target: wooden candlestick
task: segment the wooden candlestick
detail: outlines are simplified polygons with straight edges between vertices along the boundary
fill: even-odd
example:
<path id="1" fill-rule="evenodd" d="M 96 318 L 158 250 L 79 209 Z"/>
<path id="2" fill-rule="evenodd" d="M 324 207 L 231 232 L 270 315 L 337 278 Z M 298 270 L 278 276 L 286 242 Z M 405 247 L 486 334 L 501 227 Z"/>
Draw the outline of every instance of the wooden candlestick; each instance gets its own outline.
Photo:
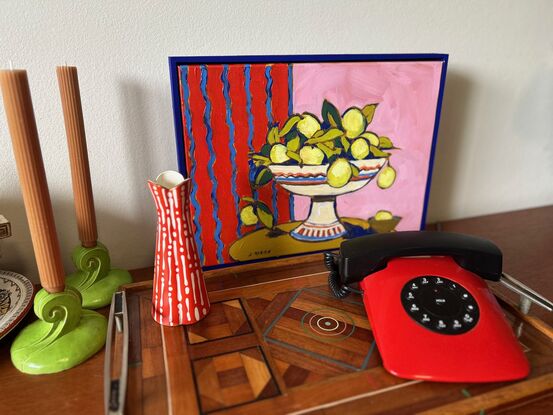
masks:
<path id="1" fill-rule="evenodd" d="M 77 67 L 61 66 L 56 69 L 63 110 L 70 160 L 74 200 L 79 236 L 82 246 L 88 248 L 96 246 L 98 237 L 91 181 L 82 108 L 80 94 L 77 71 Z"/>
<path id="2" fill-rule="evenodd" d="M 54 293 L 63 291 L 65 286 L 63 269 L 59 245 L 41 152 L 26 70 L 1 70 L 0 75 L 0 85 L 15 157 L 34 250 L 41 284 L 47 292 Z"/>

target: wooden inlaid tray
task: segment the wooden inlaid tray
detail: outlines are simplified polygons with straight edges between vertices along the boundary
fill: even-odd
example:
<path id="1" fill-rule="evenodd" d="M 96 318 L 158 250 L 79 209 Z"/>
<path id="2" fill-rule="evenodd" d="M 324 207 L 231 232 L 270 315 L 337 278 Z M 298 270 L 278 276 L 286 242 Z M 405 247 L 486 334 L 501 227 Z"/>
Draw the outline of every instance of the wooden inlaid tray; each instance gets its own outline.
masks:
<path id="1" fill-rule="evenodd" d="M 439 383 L 404 380 L 388 374 L 383 367 L 360 296 L 352 295 L 344 300 L 335 299 L 327 289 L 327 272 L 316 273 L 246 286 L 210 291 L 212 306 L 210 314 L 198 324 L 186 327 L 160 327 L 150 317 L 151 284 L 143 283 L 127 286 L 130 331 L 129 378 L 126 409 L 128 413 L 163 413 L 184 414 L 203 413 L 247 414 L 314 413 L 323 414 L 378 413 L 409 414 L 418 412 L 433 413 L 490 413 L 517 406 L 527 401 L 553 394 L 553 345 L 551 328 L 536 319 L 520 315 L 514 307 L 502 301 L 506 314 L 520 335 L 520 342 L 532 366 L 530 377 L 521 382 L 477 384 Z"/>

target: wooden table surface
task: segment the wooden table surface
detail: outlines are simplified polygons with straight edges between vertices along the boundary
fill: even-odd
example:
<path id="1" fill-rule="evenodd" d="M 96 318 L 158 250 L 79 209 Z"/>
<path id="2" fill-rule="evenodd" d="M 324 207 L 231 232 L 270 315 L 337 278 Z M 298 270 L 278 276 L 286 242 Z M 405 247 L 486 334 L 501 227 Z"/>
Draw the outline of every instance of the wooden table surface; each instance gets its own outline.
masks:
<path id="1" fill-rule="evenodd" d="M 98 353 L 86 362 L 75 368 L 58 374 L 33 376 L 20 373 L 10 363 L 9 348 L 16 334 L 17 329 L 0 341 L 0 414 L 24 414 L 38 412 L 42 415 L 52 413 L 77 413 L 81 415 L 103 413 L 103 350 Z M 446 222 L 438 225 L 441 230 L 460 232 L 482 236 L 492 240 L 502 249 L 504 256 L 504 270 L 550 299 L 553 298 L 553 206 Z M 216 271 L 208 281 L 208 287 L 219 288 L 258 281 L 263 278 L 253 270 L 250 275 L 242 272 L 239 280 L 235 278 L 232 271 Z M 553 403 L 551 399 L 540 399 L 504 413 L 528 414 L 553 413 Z M 132 271 L 135 282 L 152 278 L 152 268 Z M 553 315 L 546 313 L 534 306 L 531 312 L 553 326 Z M 33 320 L 31 314 L 19 328 Z M 105 315 L 108 310 L 101 310 Z"/>

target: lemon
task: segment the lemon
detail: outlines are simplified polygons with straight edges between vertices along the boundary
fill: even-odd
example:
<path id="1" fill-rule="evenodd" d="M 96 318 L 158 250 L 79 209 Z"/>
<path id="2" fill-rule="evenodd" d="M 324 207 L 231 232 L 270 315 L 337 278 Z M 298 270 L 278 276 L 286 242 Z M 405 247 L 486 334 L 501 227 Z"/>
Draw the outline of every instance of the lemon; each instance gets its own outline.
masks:
<path id="1" fill-rule="evenodd" d="M 393 216 L 391 212 L 386 210 L 380 210 L 374 215 L 374 219 L 378 221 L 386 220 L 390 220 L 393 219 Z"/>
<path id="2" fill-rule="evenodd" d="M 328 169 L 327 174 L 327 182 L 331 187 L 340 188 L 346 185 L 349 181 L 352 176 L 352 170 L 351 165 L 347 159 L 342 158 L 338 158 L 332 163 Z"/>
<path id="3" fill-rule="evenodd" d="M 324 155 L 323 151 L 318 148 L 314 146 L 305 146 L 301 148 L 299 154 L 301 159 L 304 164 L 309 165 L 321 165 L 324 159 Z"/>
<path id="4" fill-rule="evenodd" d="M 396 178 L 396 172 L 393 167 L 392 167 L 388 165 L 382 169 L 377 179 L 377 185 L 382 189 L 386 189 L 392 186 Z"/>
<path id="5" fill-rule="evenodd" d="M 355 159 L 360 160 L 361 160 L 367 157 L 369 153 L 369 145 L 365 139 L 363 138 L 357 138 L 352 144 L 350 149 L 351 153 Z"/>
<path id="6" fill-rule="evenodd" d="M 254 225 L 258 222 L 258 218 L 254 211 L 253 206 L 251 205 L 247 205 L 247 206 L 243 208 L 240 212 L 240 218 L 243 224 L 247 226 Z"/>
<path id="7" fill-rule="evenodd" d="M 277 144 L 273 145 L 270 151 L 270 158 L 273 163 L 278 164 L 284 163 L 290 159 L 287 154 L 288 149 L 285 145 L 281 144 Z"/>
<path id="8" fill-rule="evenodd" d="M 379 147 L 380 145 L 380 141 L 379 137 L 375 134 L 370 132 L 366 132 L 366 133 L 361 134 L 361 138 L 362 137 L 368 140 L 370 144 L 376 147 Z"/>
<path id="9" fill-rule="evenodd" d="M 365 117 L 361 111 L 357 108 L 351 108 L 345 112 L 342 118 L 342 125 L 345 130 L 347 138 L 353 138 L 357 137 L 362 134 L 365 130 L 367 122 Z"/>
<path id="10" fill-rule="evenodd" d="M 303 114 L 301 120 L 297 123 L 297 127 L 298 131 L 302 133 L 306 138 L 311 138 L 316 131 L 320 130 L 321 126 L 319 122 L 316 118 L 311 115 L 307 114 Z"/>

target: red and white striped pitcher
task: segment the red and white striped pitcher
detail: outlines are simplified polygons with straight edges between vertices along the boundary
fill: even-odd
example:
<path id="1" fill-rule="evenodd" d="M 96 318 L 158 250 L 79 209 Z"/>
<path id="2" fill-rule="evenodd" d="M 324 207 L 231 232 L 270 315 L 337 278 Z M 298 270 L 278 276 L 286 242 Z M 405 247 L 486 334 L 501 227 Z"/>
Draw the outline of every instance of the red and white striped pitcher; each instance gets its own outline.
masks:
<path id="1" fill-rule="evenodd" d="M 194 232 L 190 212 L 190 179 L 185 179 L 180 173 L 173 171 L 167 171 L 160 174 L 155 182 L 147 181 L 155 202 L 158 218 L 154 275 L 152 297 L 152 316 L 157 323 L 170 326 L 183 325 L 196 323 L 208 314 L 210 305 L 197 249 L 194 239 Z"/>

